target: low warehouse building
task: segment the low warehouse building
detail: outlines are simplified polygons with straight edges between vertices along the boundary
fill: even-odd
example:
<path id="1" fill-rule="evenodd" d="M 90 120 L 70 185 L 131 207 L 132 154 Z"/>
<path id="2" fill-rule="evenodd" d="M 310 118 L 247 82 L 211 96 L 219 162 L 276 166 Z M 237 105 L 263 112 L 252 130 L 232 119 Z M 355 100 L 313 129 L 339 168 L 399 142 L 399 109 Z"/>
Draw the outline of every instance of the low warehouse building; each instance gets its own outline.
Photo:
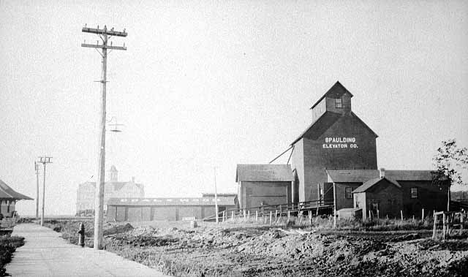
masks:
<path id="1" fill-rule="evenodd" d="M 201 219 L 215 215 L 215 197 L 201 197 L 199 198 L 111 198 L 107 203 L 108 208 L 107 213 L 107 220 L 110 221 L 154 221 L 163 220 L 172 221 Z M 218 196 L 218 208 L 219 212 L 235 208 L 234 196 Z"/>

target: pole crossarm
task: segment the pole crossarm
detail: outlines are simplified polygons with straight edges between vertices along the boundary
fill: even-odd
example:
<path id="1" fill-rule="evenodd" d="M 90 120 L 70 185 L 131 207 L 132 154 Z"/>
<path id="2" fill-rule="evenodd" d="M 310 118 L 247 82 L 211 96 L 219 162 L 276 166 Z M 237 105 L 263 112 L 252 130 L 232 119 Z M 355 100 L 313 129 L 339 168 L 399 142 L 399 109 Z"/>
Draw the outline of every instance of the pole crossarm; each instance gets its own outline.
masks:
<path id="1" fill-rule="evenodd" d="M 96 48 L 116 50 L 126 50 L 128 49 L 124 46 L 113 46 L 97 44 L 90 44 L 82 43 L 81 46 L 83 47 L 92 48 Z"/>
<path id="2" fill-rule="evenodd" d="M 108 30 L 105 26 L 104 29 L 95 28 L 83 27 L 82 30 L 82 32 L 84 32 L 98 34 L 104 34 L 112 36 L 115 36 L 126 37 L 127 35 L 124 28 L 124 31 L 114 31 L 113 28 L 110 30 Z"/>

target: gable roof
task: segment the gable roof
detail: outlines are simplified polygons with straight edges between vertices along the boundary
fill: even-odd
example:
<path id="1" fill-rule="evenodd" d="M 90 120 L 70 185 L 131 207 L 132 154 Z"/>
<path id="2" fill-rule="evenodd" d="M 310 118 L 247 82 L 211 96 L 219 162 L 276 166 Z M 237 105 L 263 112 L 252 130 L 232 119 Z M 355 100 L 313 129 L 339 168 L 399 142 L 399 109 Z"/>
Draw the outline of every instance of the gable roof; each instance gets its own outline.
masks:
<path id="1" fill-rule="evenodd" d="M 290 165 L 284 164 L 238 164 L 236 172 L 236 182 L 243 181 L 293 181 L 293 174 Z"/>
<path id="2" fill-rule="evenodd" d="M 327 111 L 319 118 L 310 125 L 309 126 L 300 136 L 291 143 L 291 145 L 293 145 L 302 138 L 304 137 L 308 137 L 313 135 L 316 138 L 320 137 L 324 132 L 334 124 L 335 124 L 337 120 L 341 117 L 341 114 L 339 114 Z"/>
<path id="3" fill-rule="evenodd" d="M 4 182 L 1 179 L 0 182 L 0 199 L 22 200 L 33 200 L 33 199 L 29 197 L 15 191 Z"/>
<path id="4" fill-rule="evenodd" d="M 369 180 L 362 185 L 357 188 L 353 191 L 353 193 L 357 193 L 364 192 L 368 190 L 377 184 L 385 180 L 401 189 L 401 186 L 396 181 L 389 179 L 386 177 L 382 178 L 376 178 Z"/>
<path id="5" fill-rule="evenodd" d="M 322 101 L 325 97 L 334 98 L 339 98 L 343 95 L 347 93 L 350 94 L 351 97 L 353 97 L 353 95 L 338 81 L 313 105 L 310 109 L 312 109 Z"/>
<path id="6" fill-rule="evenodd" d="M 350 117 L 356 120 L 372 133 L 375 137 L 379 136 L 366 124 L 354 113 L 352 112 L 348 115 L 344 115 L 328 111 L 315 121 L 296 139 L 290 144 L 293 145 L 298 141 L 304 137 L 308 138 L 317 139 L 324 133 L 340 119 L 344 117 Z"/>

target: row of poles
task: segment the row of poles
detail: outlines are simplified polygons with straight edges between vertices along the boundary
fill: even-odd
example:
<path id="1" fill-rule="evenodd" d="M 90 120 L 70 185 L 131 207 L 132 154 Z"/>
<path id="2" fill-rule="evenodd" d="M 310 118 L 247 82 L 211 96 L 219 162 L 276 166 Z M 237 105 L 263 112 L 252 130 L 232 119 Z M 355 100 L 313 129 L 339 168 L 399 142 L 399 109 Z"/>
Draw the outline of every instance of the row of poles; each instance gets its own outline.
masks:
<path id="1" fill-rule="evenodd" d="M 36 219 L 40 218 L 39 217 L 39 186 L 39 164 L 42 163 L 43 165 L 43 178 L 42 197 L 42 203 L 41 214 L 40 223 L 42 227 L 44 224 L 45 201 L 45 195 L 46 173 L 46 166 L 48 163 L 52 163 L 51 158 L 52 160 L 52 157 L 46 156 L 41 156 L 43 157 L 39 157 L 39 160 L 34 162 L 36 175 L 36 189 L 37 187 L 36 194 Z"/>
<path id="2" fill-rule="evenodd" d="M 103 233 L 103 217 L 105 170 L 105 151 L 106 117 L 106 94 L 107 74 L 107 60 L 108 50 L 126 50 L 125 45 L 119 46 L 109 45 L 109 39 L 114 36 L 123 37 L 127 36 L 125 29 L 122 31 L 115 31 L 114 28 L 109 29 L 105 26 L 101 30 L 98 25 L 97 28 L 91 28 L 86 26 L 82 28 L 82 32 L 96 34 L 102 41 L 102 43 L 90 44 L 85 42 L 81 44 L 82 47 L 95 48 L 102 58 L 102 78 L 99 82 L 102 84 L 100 110 L 100 122 L 98 164 L 98 172 L 95 208 L 94 246 L 95 249 L 102 249 Z M 39 161 L 35 161 L 35 167 L 37 183 L 36 208 L 36 218 L 38 218 L 39 210 L 39 168 L 38 164 L 42 162 L 44 170 L 43 175 L 42 202 L 41 225 L 42 227 L 44 224 L 45 195 L 46 164 L 51 163 L 52 157 L 45 156 L 39 157 Z"/>

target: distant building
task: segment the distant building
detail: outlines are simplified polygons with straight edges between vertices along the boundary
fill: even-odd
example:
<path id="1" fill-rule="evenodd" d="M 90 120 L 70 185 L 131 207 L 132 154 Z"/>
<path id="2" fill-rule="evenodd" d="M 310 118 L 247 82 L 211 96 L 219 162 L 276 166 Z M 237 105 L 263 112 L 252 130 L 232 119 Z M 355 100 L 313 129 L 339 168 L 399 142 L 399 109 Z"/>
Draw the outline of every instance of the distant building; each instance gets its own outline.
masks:
<path id="1" fill-rule="evenodd" d="M 203 197 L 195 198 L 191 197 L 181 198 L 111 198 L 108 202 L 107 220 L 110 221 L 162 221 L 195 220 L 215 216 L 215 199 L 214 194 L 204 194 Z M 221 194 L 217 196 L 218 204 L 218 210 L 220 213 L 235 208 L 234 194 Z M 230 216 L 228 213 L 226 216 Z"/>
<path id="2" fill-rule="evenodd" d="M 0 180 L 0 219 L 6 217 L 12 217 L 15 211 L 15 205 L 18 200 L 33 200 L 33 199 L 29 197 L 15 191 L 4 182 Z"/>
<path id="3" fill-rule="evenodd" d="M 112 166 L 108 174 L 109 180 L 105 182 L 104 197 L 104 210 L 107 210 L 107 203 L 110 198 L 142 198 L 145 196 L 143 184 L 136 184 L 134 178 L 130 181 L 118 181 L 118 172 L 115 166 Z M 77 192 L 76 214 L 90 214 L 94 211 L 95 201 L 96 182 L 86 182 L 79 185 Z"/>

